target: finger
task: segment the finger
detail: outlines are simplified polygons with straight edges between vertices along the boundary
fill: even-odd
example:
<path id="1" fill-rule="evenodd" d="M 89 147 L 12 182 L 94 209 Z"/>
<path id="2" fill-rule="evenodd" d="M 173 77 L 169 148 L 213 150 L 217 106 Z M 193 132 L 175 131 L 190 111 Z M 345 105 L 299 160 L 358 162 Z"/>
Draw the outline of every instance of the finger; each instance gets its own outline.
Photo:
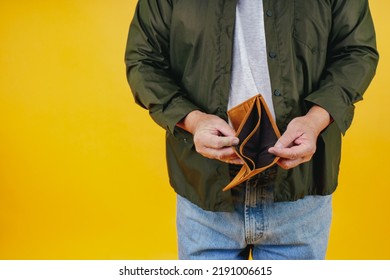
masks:
<path id="1" fill-rule="evenodd" d="M 234 129 L 227 123 L 225 121 L 221 121 L 216 127 L 216 129 L 220 132 L 222 136 L 229 136 L 234 137 L 236 133 Z"/>
<path id="2" fill-rule="evenodd" d="M 244 161 L 239 157 L 235 151 L 233 152 L 235 153 L 230 156 L 227 156 L 224 158 L 222 160 L 228 163 L 232 164 L 236 164 L 240 165 L 244 164 Z"/>
<path id="3" fill-rule="evenodd" d="M 314 149 L 308 145 L 296 145 L 298 146 L 293 146 L 289 148 L 287 148 L 271 147 L 268 151 L 276 156 L 286 159 L 290 159 L 292 160 L 305 157 L 310 156 L 313 154 L 312 150 Z"/>
<path id="4" fill-rule="evenodd" d="M 268 150 L 268 151 L 276 156 L 281 158 L 288 159 L 292 160 L 301 157 L 301 155 L 297 153 L 297 152 L 295 149 L 291 148 L 281 148 L 273 147 Z"/>
<path id="5" fill-rule="evenodd" d="M 229 147 L 231 148 L 216 149 L 204 148 L 200 153 L 204 156 L 208 158 L 215 159 L 217 159 L 224 162 L 235 164 L 242 164 L 244 163 L 237 155 L 233 148 Z"/>
<path id="6" fill-rule="evenodd" d="M 219 149 L 205 148 L 204 152 L 211 158 L 217 159 L 223 161 L 237 158 L 237 156 L 233 148 L 229 147 L 227 147 L 225 148 Z"/>
<path id="7" fill-rule="evenodd" d="M 230 164 L 241 165 L 245 164 L 244 163 L 244 162 L 241 158 L 237 158 L 235 159 L 227 160 L 226 162 Z"/>
<path id="8" fill-rule="evenodd" d="M 286 130 L 286 131 L 278 140 L 275 144 L 274 146 L 278 148 L 284 148 L 289 147 L 293 144 L 296 139 L 302 136 L 302 133 L 297 133 L 296 131 L 290 130 Z"/>
<path id="9" fill-rule="evenodd" d="M 238 145 L 239 141 L 240 140 L 236 137 L 230 136 L 218 136 L 210 135 L 208 141 L 205 142 L 205 147 L 215 149 L 220 149 L 225 147 L 229 147 L 233 146 Z"/>
<path id="10" fill-rule="evenodd" d="M 292 160 L 288 159 L 281 159 L 283 158 L 279 159 L 277 163 L 281 168 L 286 169 L 290 169 L 295 167 L 304 162 L 305 162 L 304 158 L 300 158 Z"/>

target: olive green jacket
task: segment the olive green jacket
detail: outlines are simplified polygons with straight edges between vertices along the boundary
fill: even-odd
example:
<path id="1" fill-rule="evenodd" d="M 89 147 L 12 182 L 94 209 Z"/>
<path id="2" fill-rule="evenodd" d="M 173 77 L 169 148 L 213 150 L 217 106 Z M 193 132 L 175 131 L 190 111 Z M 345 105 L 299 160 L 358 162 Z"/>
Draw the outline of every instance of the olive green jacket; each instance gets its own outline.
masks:
<path id="1" fill-rule="evenodd" d="M 152 118 L 166 130 L 166 153 L 170 182 L 176 192 L 206 210 L 219 211 L 232 211 L 231 193 L 221 191 L 230 181 L 228 164 L 203 157 L 195 151 L 192 135 L 176 127 L 177 123 L 191 111 L 198 110 L 217 115 L 227 121 L 227 105 L 230 88 L 236 0 L 139 0 L 130 28 L 125 57 L 128 80 L 137 103 L 148 110 Z M 316 104 L 326 109 L 335 121 L 321 133 L 318 139 L 316 152 L 310 161 L 290 170 L 278 168 L 274 191 L 275 201 L 293 201 L 308 195 L 330 195 L 337 187 L 340 160 L 341 138 L 351 124 L 354 112 L 354 103 L 361 99 L 375 73 L 378 60 L 374 29 L 367 0 L 263 0 L 268 61 L 277 124 L 281 132 L 285 131 L 288 123 L 295 117 L 304 115 L 312 104 Z"/>

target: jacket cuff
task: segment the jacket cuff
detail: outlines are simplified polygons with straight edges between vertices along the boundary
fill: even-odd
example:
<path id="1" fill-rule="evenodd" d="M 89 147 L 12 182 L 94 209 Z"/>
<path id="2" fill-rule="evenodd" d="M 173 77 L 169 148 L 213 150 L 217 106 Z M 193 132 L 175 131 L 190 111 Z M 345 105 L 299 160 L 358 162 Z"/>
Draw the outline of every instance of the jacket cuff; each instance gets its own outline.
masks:
<path id="1" fill-rule="evenodd" d="M 195 110 L 201 110 L 200 108 L 183 96 L 180 96 L 173 99 L 169 104 L 169 105 L 162 110 L 159 110 L 155 112 L 151 112 L 150 114 L 153 119 L 162 126 L 169 132 L 174 135 L 175 133 L 176 124 L 182 120 L 186 116 L 191 112 Z M 162 120 L 165 120 L 163 124 L 159 122 Z"/>
<path id="2" fill-rule="evenodd" d="M 331 86 L 314 92 L 304 99 L 309 108 L 313 104 L 320 106 L 324 109 L 329 113 L 343 135 L 344 135 L 351 124 L 353 119 L 355 106 L 349 102 L 345 96 L 345 94 L 341 88 L 337 86 Z"/>

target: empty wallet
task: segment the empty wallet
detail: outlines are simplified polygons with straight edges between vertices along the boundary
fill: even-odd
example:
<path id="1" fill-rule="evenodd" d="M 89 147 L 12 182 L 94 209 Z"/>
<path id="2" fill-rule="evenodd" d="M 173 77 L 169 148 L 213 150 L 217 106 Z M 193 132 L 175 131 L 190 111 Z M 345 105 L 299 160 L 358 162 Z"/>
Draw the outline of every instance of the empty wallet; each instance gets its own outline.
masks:
<path id="1" fill-rule="evenodd" d="M 238 145 L 234 146 L 234 150 L 244 163 L 240 170 L 233 179 L 222 191 L 228 190 L 238 185 L 275 164 L 279 158 L 268 152 L 268 149 L 274 145 L 280 136 L 280 133 L 274 120 L 262 96 L 259 94 L 234 107 L 227 112 L 232 125 L 236 132 L 236 136 L 240 141 Z"/>

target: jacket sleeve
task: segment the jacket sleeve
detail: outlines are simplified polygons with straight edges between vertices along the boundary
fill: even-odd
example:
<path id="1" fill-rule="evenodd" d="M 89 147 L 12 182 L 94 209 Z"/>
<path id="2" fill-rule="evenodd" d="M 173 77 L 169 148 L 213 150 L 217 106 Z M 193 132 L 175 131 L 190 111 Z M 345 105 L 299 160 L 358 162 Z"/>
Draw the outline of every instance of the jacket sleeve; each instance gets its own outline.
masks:
<path id="1" fill-rule="evenodd" d="M 334 0 L 332 4 L 332 28 L 329 39 L 327 65 L 324 70 L 322 78 L 318 90 L 310 94 L 306 99 L 307 102 L 321 106 L 328 111 L 338 126 L 343 135 L 351 124 L 354 112 L 354 103 L 362 99 L 364 93 L 375 74 L 376 69 L 379 57 L 376 46 L 375 32 L 367 0 Z"/>
<path id="2" fill-rule="evenodd" d="M 151 116 L 155 121 L 159 125 L 173 134 L 177 122 L 178 122 L 191 111 L 198 109 L 193 103 L 186 98 L 186 93 L 175 80 L 170 67 L 169 50 L 170 25 L 172 13 L 172 1 L 168 0 L 139 0 L 130 27 L 125 54 L 125 58 L 127 77 L 128 81 L 137 104 L 148 110 Z"/>

